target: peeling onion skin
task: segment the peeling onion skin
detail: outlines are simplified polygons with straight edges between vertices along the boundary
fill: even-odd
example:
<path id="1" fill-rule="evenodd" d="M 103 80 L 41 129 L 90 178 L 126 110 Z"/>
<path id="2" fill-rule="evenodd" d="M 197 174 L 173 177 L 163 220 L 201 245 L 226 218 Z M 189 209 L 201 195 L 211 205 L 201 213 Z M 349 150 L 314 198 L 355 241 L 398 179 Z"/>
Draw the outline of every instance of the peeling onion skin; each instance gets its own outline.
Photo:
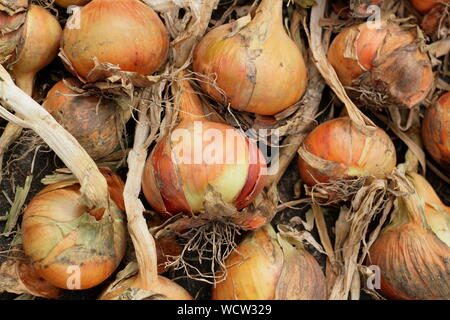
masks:
<path id="1" fill-rule="evenodd" d="M 426 110 L 422 125 L 422 135 L 424 144 L 428 152 L 434 160 L 438 163 L 448 172 L 450 172 L 450 92 L 443 94 L 435 104 Z"/>
<path id="2" fill-rule="evenodd" d="M 381 291 L 384 296 L 390 299 L 401 300 L 450 300 L 450 210 L 439 199 L 432 188 L 425 179 L 417 174 L 413 174 L 412 180 L 420 197 L 406 200 L 400 197 L 398 210 L 394 211 L 392 221 L 382 232 L 371 248 L 368 263 L 380 267 L 381 275 Z M 425 225 L 421 215 L 427 220 Z"/>
<path id="3" fill-rule="evenodd" d="M 217 78 L 217 86 L 225 93 L 225 97 L 205 78 L 200 83 L 204 91 L 215 100 L 220 103 L 230 103 L 234 109 L 264 115 L 274 115 L 296 103 L 302 96 L 305 91 L 307 83 L 307 70 L 301 51 L 285 32 L 282 20 L 282 0 L 263 0 L 256 12 L 255 16 L 249 24 L 233 36 L 229 37 L 234 27 L 233 23 L 220 26 L 207 33 L 195 48 L 193 59 L 193 67 L 194 71 L 211 78 Z"/>
<path id="4" fill-rule="evenodd" d="M 94 160 L 98 160 L 111 154 L 119 145 L 119 134 L 122 130 L 119 127 L 118 110 L 119 106 L 112 101 L 94 96 L 84 96 L 74 91 L 69 87 L 76 87 L 78 83 L 75 79 L 72 78 L 57 82 L 52 89 L 48 92 L 47 97 L 43 104 L 43 106 L 66 130 L 74 136 L 81 145 Z"/>
<path id="5" fill-rule="evenodd" d="M 66 8 L 73 5 L 80 6 L 86 5 L 87 3 L 91 1 L 92 0 L 55 0 L 55 3 L 59 6 L 65 8 Z"/>
<path id="6" fill-rule="evenodd" d="M 325 277 L 319 265 L 312 255 L 302 248 L 297 249 L 286 242 L 281 245 L 274 230 L 269 224 L 259 229 L 250 233 L 246 237 L 230 255 L 225 262 L 228 267 L 226 279 L 218 283 L 213 287 L 212 296 L 213 300 L 323 300 L 327 299 Z"/>
<path id="7" fill-rule="evenodd" d="M 104 80 L 100 74 L 90 73 L 94 66 L 93 57 L 97 58 L 102 62 L 119 65 L 121 71 L 135 72 L 144 75 L 149 75 L 156 71 L 165 61 L 168 55 L 169 41 L 167 30 L 157 14 L 148 6 L 137 0 L 92 0 L 80 10 L 81 22 L 81 28 L 65 28 L 61 42 L 61 47 L 79 77 L 88 82 L 94 82 Z"/>
<path id="8" fill-rule="evenodd" d="M 65 186 L 66 181 L 45 187 L 29 204 L 24 212 L 22 226 L 24 251 L 31 261 L 36 272 L 43 278 L 55 286 L 63 289 L 80 290 L 88 289 L 100 284 L 110 276 L 118 266 L 124 255 L 126 244 L 126 227 L 123 215 L 118 208 L 110 211 L 111 215 L 99 220 L 88 214 L 88 210 L 80 201 L 79 185 Z M 79 268 L 80 279 L 79 284 L 70 277 L 75 271 L 71 267 Z M 110 190 L 118 186 L 109 186 Z"/>
<path id="9" fill-rule="evenodd" d="M 306 137 L 303 143 L 303 148 L 314 156 L 322 163 L 310 163 L 299 155 L 298 164 L 300 175 L 303 181 L 311 186 L 319 182 L 324 183 L 348 178 L 374 176 L 380 178 L 389 174 L 394 170 L 396 163 L 396 154 L 394 145 L 390 138 L 381 128 L 377 128 L 373 136 L 366 136 L 360 131 L 356 127 L 349 118 L 344 117 L 330 120 L 319 125 Z"/>
<path id="10" fill-rule="evenodd" d="M 332 42 L 328 52 L 328 58 L 344 86 L 360 89 L 368 88 L 387 97 L 390 103 L 394 104 L 401 108 L 411 108 L 420 103 L 426 98 L 432 87 L 434 78 L 429 58 L 426 53 L 420 51 L 417 36 L 414 30 L 407 30 L 393 23 L 383 21 L 379 29 L 372 28 L 366 23 L 349 27 L 340 32 Z"/>
<path id="11" fill-rule="evenodd" d="M 448 0 L 410 0 L 414 8 L 421 13 L 424 14 L 428 12 L 437 6 L 441 3 L 446 3 L 450 1 Z"/>

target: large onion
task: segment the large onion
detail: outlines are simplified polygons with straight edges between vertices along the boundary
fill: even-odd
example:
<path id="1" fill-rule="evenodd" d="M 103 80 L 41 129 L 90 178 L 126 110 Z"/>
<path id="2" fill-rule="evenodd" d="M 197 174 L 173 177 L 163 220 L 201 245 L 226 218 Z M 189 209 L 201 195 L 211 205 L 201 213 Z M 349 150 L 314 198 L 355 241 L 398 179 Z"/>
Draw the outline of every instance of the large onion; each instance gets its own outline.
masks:
<path id="1" fill-rule="evenodd" d="M 148 6 L 137 0 L 93 0 L 80 10 L 81 23 L 79 28 L 64 28 L 61 46 L 68 61 L 70 70 L 84 80 L 90 82 L 104 80 L 105 73 L 92 72 L 95 65 L 93 59 L 97 58 L 100 63 L 107 63 L 118 65 L 121 71 L 135 72 L 144 75 L 149 75 L 158 69 L 166 59 L 168 52 L 168 34 L 162 22 L 156 13 Z"/>
<path id="2" fill-rule="evenodd" d="M 25 210 L 22 225 L 24 251 L 31 261 L 36 272 L 42 277 L 57 287 L 76 290 L 87 289 L 99 284 L 109 277 L 119 264 L 124 254 L 126 242 L 125 237 L 126 228 L 123 215 L 119 208 L 123 208 L 123 182 L 117 177 L 104 168 L 103 173 L 107 179 L 110 195 L 117 205 L 107 216 L 103 216 L 104 209 L 88 208 L 80 201 L 80 186 L 72 181 L 61 182 L 46 187 L 34 197 Z"/>
<path id="3" fill-rule="evenodd" d="M 234 204 L 237 209 L 241 209 L 248 205 L 258 194 L 262 190 L 266 165 L 264 158 L 255 143 L 251 141 L 232 127 L 226 124 L 207 120 L 202 108 L 201 102 L 186 79 L 181 81 L 181 96 L 177 103 L 180 109 L 182 119 L 178 126 L 167 136 L 160 140 L 147 160 L 142 181 L 143 192 L 147 200 L 155 210 L 166 216 L 181 212 L 197 213 L 203 210 L 203 201 L 210 185 L 221 194 L 223 200 L 228 203 Z"/>
<path id="4" fill-rule="evenodd" d="M 263 0 L 257 10 L 250 23 L 243 27 L 239 26 L 239 22 L 222 25 L 212 30 L 204 36 L 195 49 L 193 60 L 194 71 L 215 79 L 220 90 L 218 90 L 212 82 L 202 79 L 201 84 L 204 90 L 218 102 L 230 103 L 234 109 L 265 115 L 273 115 L 287 108 L 297 102 L 304 93 L 307 82 L 307 70 L 300 50 L 285 32 L 282 15 L 282 0 Z"/>

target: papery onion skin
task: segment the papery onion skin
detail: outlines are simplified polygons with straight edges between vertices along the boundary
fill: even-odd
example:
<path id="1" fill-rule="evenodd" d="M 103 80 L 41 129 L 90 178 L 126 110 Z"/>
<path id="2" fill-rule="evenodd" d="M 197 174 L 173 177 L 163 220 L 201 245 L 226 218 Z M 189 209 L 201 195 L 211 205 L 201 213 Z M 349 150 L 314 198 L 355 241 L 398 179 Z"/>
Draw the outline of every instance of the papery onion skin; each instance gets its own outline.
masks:
<path id="1" fill-rule="evenodd" d="M 450 172 L 450 91 L 441 96 L 437 102 L 426 110 L 422 124 L 422 135 L 424 144 L 426 149 L 433 159 L 443 167 L 446 171 Z"/>
<path id="2" fill-rule="evenodd" d="M 92 0 L 55 0 L 55 3 L 59 6 L 65 8 L 66 8 L 73 5 L 80 6 L 82 6 L 86 4 Z"/>
<path id="3" fill-rule="evenodd" d="M 144 75 L 148 75 L 156 71 L 167 58 L 169 43 L 168 35 L 164 25 L 157 14 L 148 6 L 137 0 L 93 0 L 80 10 L 81 20 L 81 28 L 64 28 L 61 47 L 71 64 L 70 70 L 74 69 L 79 77 L 88 82 L 94 82 L 103 80 L 104 74 L 90 73 L 94 67 L 93 57 L 98 58 L 100 63 L 111 63 L 119 66 L 121 71 L 135 72 Z"/>
<path id="4" fill-rule="evenodd" d="M 423 177 L 413 174 L 412 180 L 420 197 L 408 203 L 403 198 L 399 198 L 399 208 L 393 212 L 393 217 L 391 223 L 382 232 L 371 248 L 368 261 L 369 264 L 379 266 L 381 273 L 381 291 L 384 296 L 390 299 L 411 300 L 450 300 L 450 209 L 442 204 L 433 190 Z M 417 214 L 423 212 L 423 219 Z M 424 217 L 428 224 L 423 221 Z"/>
<path id="5" fill-rule="evenodd" d="M 61 26 L 55 17 L 42 7 L 35 5 L 31 5 L 26 14 L 26 22 L 21 31 L 21 39 L 16 48 L 16 53 L 12 56 L 12 60 L 9 64 L 17 85 L 24 91 L 31 95 L 33 90 L 34 80 L 36 73 L 49 64 L 56 56 L 59 48 L 59 44 L 62 32 Z"/>
<path id="6" fill-rule="evenodd" d="M 217 283 L 213 288 L 212 295 L 213 300 L 326 300 L 326 288 L 324 275 L 317 261 L 307 252 L 303 249 L 296 249 L 287 243 L 288 249 L 279 243 L 276 235 L 271 226 L 267 225 L 250 233 L 246 237 L 230 255 L 226 260 L 227 270 L 227 276 L 225 280 Z M 284 252 L 286 248 L 290 252 Z"/>
<path id="7" fill-rule="evenodd" d="M 380 21 L 380 28 L 376 28 L 367 23 L 348 27 L 341 31 L 331 43 L 328 53 L 328 58 L 344 86 L 353 87 L 360 90 L 370 90 L 385 95 L 390 102 L 402 107 L 411 108 L 424 100 L 432 88 L 434 78 L 429 57 L 420 50 L 417 36 L 414 30 L 408 30 L 390 22 Z"/>
<path id="8" fill-rule="evenodd" d="M 448 0 L 411 0 L 411 3 L 416 10 L 423 14 L 428 12 L 432 9 L 439 5 L 441 3 L 446 3 L 450 1 Z"/>
<path id="9" fill-rule="evenodd" d="M 305 139 L 302 147 L 320 161 L 324 160 L 324 166 L 316 165 L 308 162 L 300 155 L 298 159 L 298 164 L 301 178 L 306 183 L 312 186 L 319 182 L 324 183 L 348 178 L 374 176 L 381 178 L 391 173 L 395 167 L 396 163 L 396 154 L 394 145 L 390 138 L 381 128 L 377 128 L 372 136 L 367 136 L 358 129 L 349 118 L 345 117 L 327 121 L 316 127 Z"/>
<path id="10" fill-rule="evenodd" d="M 43 106 L 66 130 L 74 136 L 91 157 L 95 160 L 108 156 L 119 146 L 119 135 L 121 131 L 118 106 L 115 101 L 106 99 L 91 95 L 82 95 L 71 89 L 77 87 L 78 83 L 75 79 L 70 78 L 58 82 L 54 86 L 48 93 Z"/>
<path id="11" fill-rule="evenodd" d="M 99 284 L 108 278 L 118 266 L 125 253 L 126 239 L 126 227 L 123 214 L 116 208 L 110 211 L 110 215 L 99 220 L 89 214 L 89 210 L 80 201 L 79 185 L 66 186 L 67 181 L 45 187 L 29 204 L 25 210 L 22 225 L 24 252 L 30 258 L 34 268 L 39 275 L 57 287 L 65 289 L 80 290 L 91 288 Z M 79 280 L 70 277 L 76 272 L 80 276 Z M 110 190 L 118 186 L 109 186 Z"/>
<path id="12" fill-rule="evenodd" d="M 232 107 L 238 110 L 251 112 L 263 115 L 274 115 L 294 104 L 300 99 L 306 89 L 307 79 L 307 71 L 302 54 L 296 45 L 285 32 L 282 20 L 282 0 L 263 0 L 251 22 L 238 33 L 230 37 L 234 27 L 233 23 L 220 26 L 207 33 L 195 48 L 193 59 L 193 70 L 207 77 L 216 77 L 217 85 L 225 94 L 226 98 L 207 79 L 201 79 L 200 83 L 203 89 L 215 100 L 222 103 L 230 103 Z"/>

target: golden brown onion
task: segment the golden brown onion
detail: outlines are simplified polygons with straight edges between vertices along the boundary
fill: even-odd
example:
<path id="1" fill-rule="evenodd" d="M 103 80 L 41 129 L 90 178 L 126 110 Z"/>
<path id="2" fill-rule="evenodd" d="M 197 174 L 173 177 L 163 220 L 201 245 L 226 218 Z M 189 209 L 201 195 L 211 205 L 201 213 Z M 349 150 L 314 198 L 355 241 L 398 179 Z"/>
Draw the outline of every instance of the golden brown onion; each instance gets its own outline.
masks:
<path id="1" fill-rule="evenodd" d="M 76 93 L 72 88 L 77 88 L 78 83 L 76 79 L 70 78 L 59 82 L 49 91 L 45 100 L 43 106 L 66 130 L 74 136 L 91 157 L 95 160 L 108 156 L 119 146 L 119 136 L 122 130 L 124 120 L 121 117 L 121 111 L 120 107 L 115 100 L 110 100 L 96 96 Z"/>
<path id="2" fill-rule="evenodd" d="M 80 28 L 70 28 L 66 26 L 64 30 L 61 45 L 65 55 L 70 64 L 69 69 L 83 80 L 90 82 L 104 80 L 105 73 L 91 73 L 94 67 L 93 57 L 98 59 L 100 63 L 107 63 L 118 65 L 121 71 L 135 72 L 144 75 L 149 75 L 158 69 L 166 59 L 168 52 L 168 35 L 164 25 L 156 13 L 148 6 L 137 0 L 93 0 L 80 10 L 81 23 Z"/>
<path id="3" fill-rule="evenodd" d="M 417 36 L 415 31 L 405 29 L 391 22 L 382 21 L 379 28 L 367 23 L 349 27 L 340 32 L 333 41 L 328 52 L 328 59 L 336 71 L 343 85 L 375 93 L 374 97 L 387 96 L 389 104 L 411 108 L 424 100 L 432 88 L 433 76 L 431 65 L 428 55 L 420 50 Z M 381 103 L 374 98 L 374 102 Z"/>
<path id="4" fill-rule="evenodd" d="M 428 152 L 436 162 L 440 164 L 445 170 L 450 171 L 450 92 L 443 94 L 435 104 L 426 110 L 422 125 L 422 136 L 424 144 Z"/>
<path id="5" fill-rule="evenodd" d="M 432 9 L 439 5 L 441 3 L 446 3 L 450 1 L 448 0 L 411 0 L 411 2 L 414 8 L 418 11 L 423 14 L 428 12 Z"/>
<path id="6" fill-rule="evenodd" d="M 218 283 L 213 289 L 212 296 L 214 300 L 323 300 L 327 299 L 325 277 L 315 258 L 302 247 L 295 247 L 274 231 L 271 225 L 267 224 L 263 227 L 250 233 L 246 237 L 229 256 L 226 261 L 227 269 L 227 276 L 225 280 Z"/>
<path id="7" fill-rule="evenodd" d="M 301 148 L 298 163 L 301 178 L 306 183 L 312 186 L 319 182 L 327 182 L 351 178 L 373 176 L 381 178 L 392 172 L 396 164 L 396 155 L 395 148 L 390 138 L 381 128 L 377 128 L 372 136 L 367 136 L 358 129 L 349 118 L 344 117 L 330 120 L 319 125 L 306 137 Z"/>
<path id="8" fill-rule="evenodd" d="M 215 79 L 219 88 L 224 92 L 225 98 L 210 81 L 202 79 L 201 84 L 203 89 L 215 100 L 222 103 L 230 103 L 234 109 L 265 115 L 273 115 L 296 103 L 304 93 L 307 82 L 307 72 L 304 60 L 299 49 L 286 33 L 284 29 L 282 14 L 282 0 L 263 0 L 257 10 L 250 23 L 243 27 L 237 26 L 238 22 L 222 25 L 212 30 L 204 36 L 195 49 L 193 60 L 193 68 L 196 72 Z"/>
<path id="9" fill-rule="evenodd" d="M 80 200 L 80 186 L 72 181 L 65 181 L 46 187 L 34 197 L 25 210 L 22 225 L 24 251 L 31 261 L 35 270 L 40 276 L 54 285 L 64 289 L 81 290 L 93 287 L 101 283 L 109 277 L 118 266 L 125 252 L 126 241 L 125 237 L 126 228 L 123 213 L 117 208 L 123 206 L 123 199 L 119 198 L 115 210 L 111 210 L 109 215 L 103 216 L 104 209 L 88 208 L 83 205 Z M 111 195 L 123 194 L 123 184 L 118 177 L 112 178 L 110 170 L 103 169 L 103 173 L 106 174 L 109 190 Z"/>
<path id="10" fill-rule="evenodd" d="M 368 263 L 379 266 L 381 273 L 381 293 L 389 299 L 416 300 L 450 300 L 450 208 L 446 207 L 440 200 L 433 189 L 423 177 L 415 173 L 410 173 L 410 179 L 418 193 L 399 197 L 397 206 L 392 215 L 391 222 L 382 232 L 371 248 Z"/>
<path id="11" fill-rule="evenodd" d="M 265 159 L 255 143 L 251 141 L 232 127 L 226 124 L 207 120 L 203 112 L 201 102 L 194 92 L 187 80 L 182 80 L 181 97 L 178 103 L 182 119 L 178 126 L 167 136 L 160 140 L 147 160 L 142 181 L 143 192 L 147 200 L 155 210 L 166 216 L 170 216 L 180 212 L 197 213 L 203 210 L 203 203 L 209 185 L 219 192 L 226 203 L 232 203 L 238 210 L 246 207 L 262 191 L 266 166 Z"/>

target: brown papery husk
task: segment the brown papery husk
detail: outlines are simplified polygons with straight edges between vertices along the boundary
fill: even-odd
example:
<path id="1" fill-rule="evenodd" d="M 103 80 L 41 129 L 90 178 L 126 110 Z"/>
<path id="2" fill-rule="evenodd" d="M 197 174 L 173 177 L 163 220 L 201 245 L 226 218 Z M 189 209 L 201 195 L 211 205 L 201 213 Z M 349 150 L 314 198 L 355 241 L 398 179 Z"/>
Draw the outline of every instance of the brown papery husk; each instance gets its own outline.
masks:
<path id="1" fill-rule="evenodd" d="M 421 51 L 420 42 L 414 29 L 407 29 L 387 20 L 381 20 L 379 28 L 372 27 L 367 23 L 345 28 L 333 41 L 328 52 L 328 57 L 344 85 L 351 88 L 350 93 L 365 103 L 377 107 L 393 106 L 403 108 L 411 108 L 420 103 L 426 98 L 432 87 L 434 77 L 432 72 L 430 59 L 426 53 Z"/>
<path id="2" fill-rule="evenodd" d="M 391 299 L 414 300 L 448 300 L 450 296 L 450 266 L 448 262 L 450 255 L 450 209 L 442 204 L 426 180 L 415 173 L 408 173 L 410 181 L 415 188 L 415 192 L 399 197 L 389 225 L 384 229 L 370 250 L 368 264 L 374 264 L 380 267 L 381 275 L 381 293 Z"/>
<path id="3" fill-rule="evenodd" d="M 326 288 L 324 275 L 317 261 L 301 246 L 296 248 L 280 235 L 275 232 L 269 223 L 263 227 L 250 233 L 246 237 L 231 254 L 226 261 L 227 273 L 226 279 L 216 284 L 212 291 L 213 300 L 326 300 Z"/>

